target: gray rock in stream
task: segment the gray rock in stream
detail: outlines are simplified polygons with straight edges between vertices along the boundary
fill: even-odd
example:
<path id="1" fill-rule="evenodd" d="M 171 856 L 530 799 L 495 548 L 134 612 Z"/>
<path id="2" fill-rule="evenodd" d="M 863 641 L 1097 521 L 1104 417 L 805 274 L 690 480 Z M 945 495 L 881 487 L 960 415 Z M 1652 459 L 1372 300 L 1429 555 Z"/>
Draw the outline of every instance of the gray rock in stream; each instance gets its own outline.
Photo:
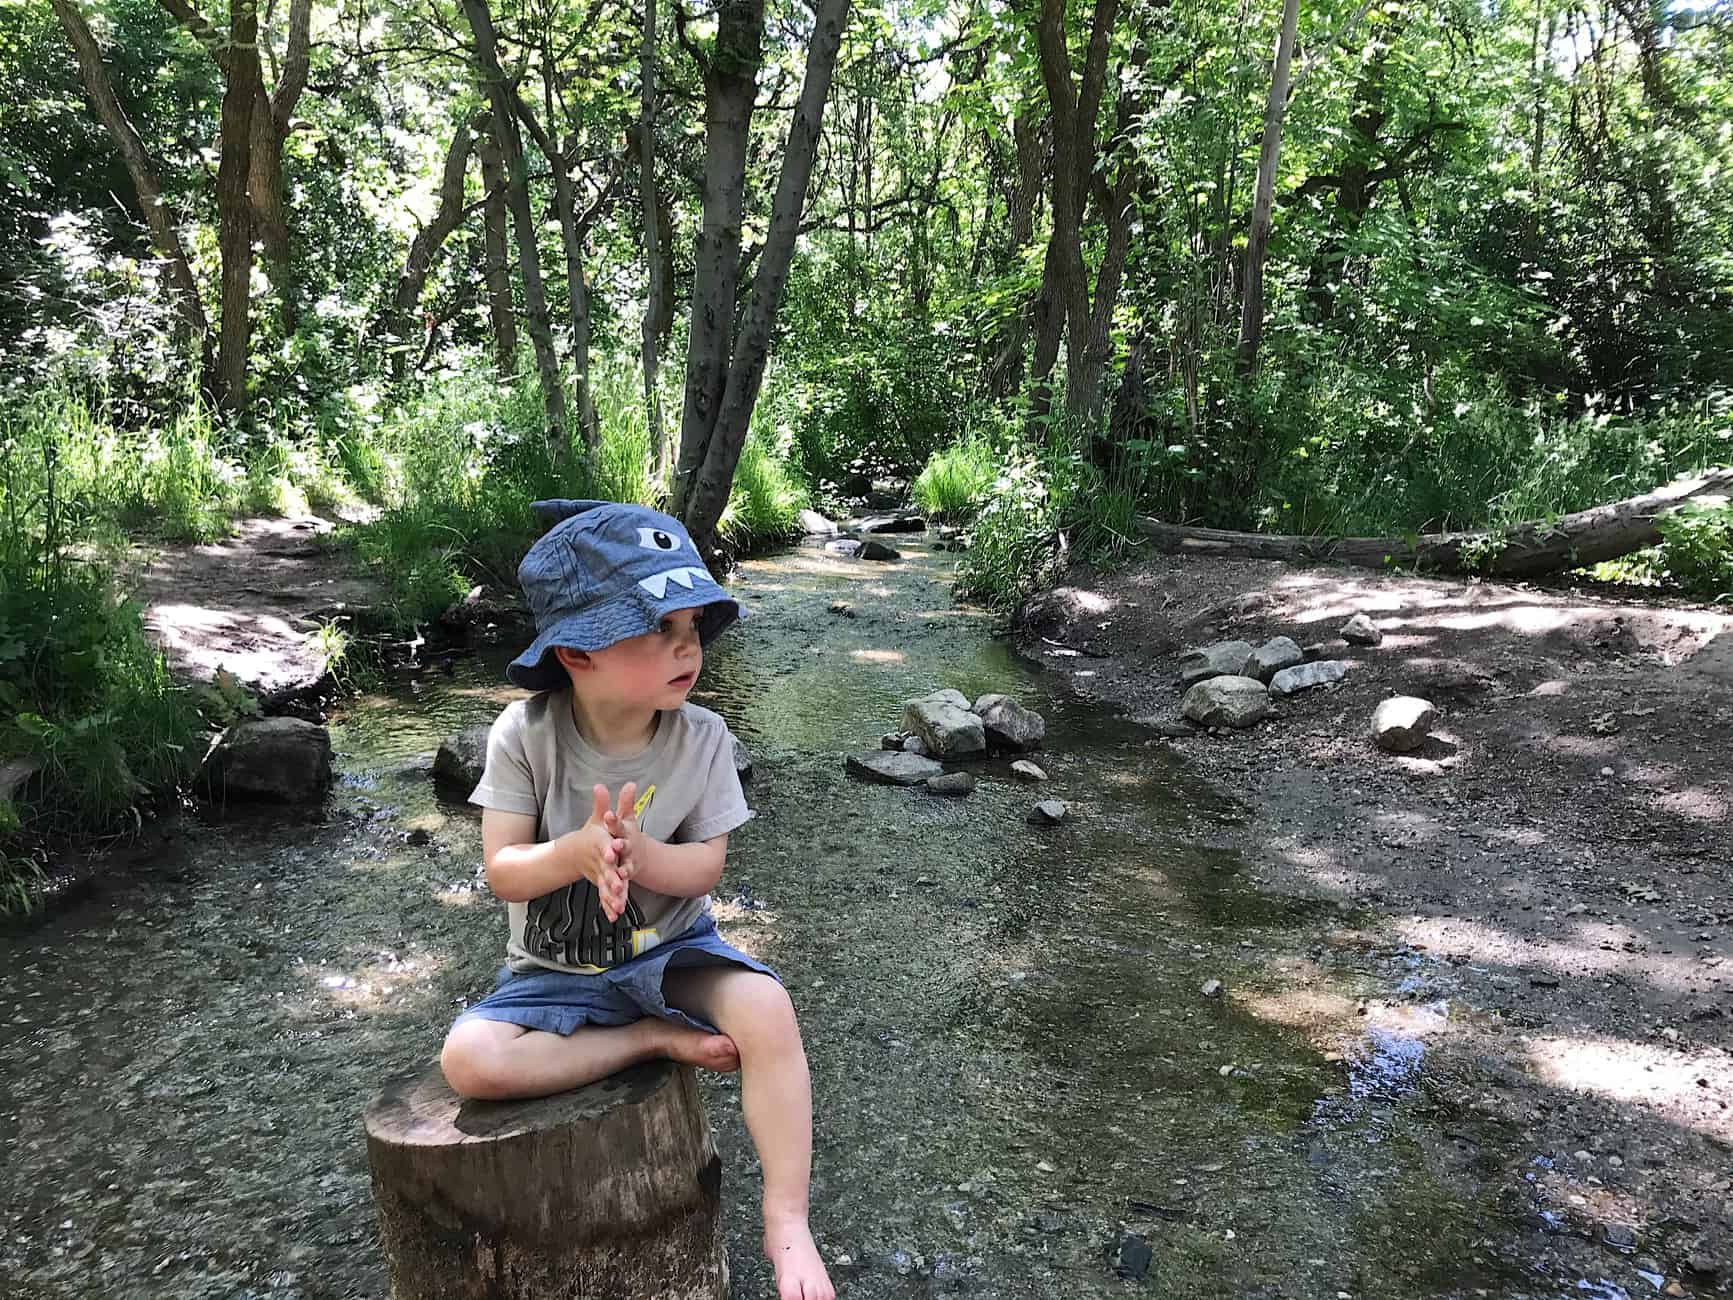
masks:
<path id="1" fill-rule="evenodd" d="M 1219 676 L 1247 676 L 1256 650 L 1250 643 L 1242 640 L 1231 640 L 1210 644 L 1186 653 L 1180 660 L 1180 684 L 1186 686 Z"/>
<path id="2" fill-rule="evenodd" d="M 931 759 L 907 753 L 880 750 L 847 756 L 844 767 L 851 774 L 871 782 L 904 786 L 918 784 L 943 773 L 943 766 Z"/>
<path id="3" fill-rule="evenodd" d="M 1184 716 L 1206 727 L 1244 728 L 1253 725 L 1269 711 L 1269 692 L 1263 683 L 1249 676 L 1218 676 L 1196 683 L 1186 694 L 1181 705 Z"/>
<path id="4" fill-rule="evenodd" d="M 446 739 L 440 746 L 434 758 L 432 773 L 435 780 L 463 787 L 466 794 L 479 783 L 485 764 L 490 725 L 483 723 L 474 725 Z"/>
<path id="5" fill-rule="evenodd" d="M 1374 714 L 1371 729 L 1373 741 L 1380 749 L 1394 753 L 1409 753 L 1421 747 L 1436 717 L 1436 709 L 1430 702 L 1416 697 L 1398 696 L 1381 701 Z"/>
<path id="6" fill-rule="evenodd" d="M 1044 800 L 1034 805 L 1026 817 L 1027 823 L 1037 826 L 1047 826 L 1056 825 L 1066 820 L 1070 812 L 1070 804 L 1061 800 Z"/>
<path id="7" fill-rule="evenodd" d="M 938 795 L 958 797 L 972 794 L 976 786 L 976 779 L 971 773 L 959 771 L 945 773 L 927 778 L 925 784 L 929 791 Z"/>
<path id="8" fill-rule="evenodd" d="M 298 718 L 273 717 L 243 721 L 229 728 L 204 761 L 200 784 L 215 799 L 297 803 L 318 802 L 331 782 L 332 750 L 327 729 Z"/>
<path id="9" fill-rule="evenodd" d="M 1277 673 L 1304 662 L 1304 650 L 1294 641 L 1284 635 L 1269 639 L 1255 650 L 1246 674 L 1268 684 Z"/>
<path id="10" fill-rule="evenodd" d="M 1380 645 L 1383 639 L 1383 633 L 1366 613 L 1359 613 L 1351 617 L 1339 630 L 1339 635 L 1350 644 L 1369 646 Z"/>
<path id="11" fill-rule="evenodd" d="M 1027 751 L 1039 748 L 1045 736 L 1046 724 L 1042 716 L 1004 694 L 987 694 L 975 701 L 972 711 L 982 719 L 988 741 L 996 748 Z"/>
<path id="12" fill-rule="evenodd" d="M 1270 679 L 1269 688 L 1272 695 L 1282 697 L 1344 680 L 1350 665 L 1342 660 L 1321 660 L 1297 665 L 1278 672 Z"/>
<path id="13" fill-rule="evenodd" d="M 967 701 L 959 692 L 947 690 L 935 692 L 909 701 L 905 704 L 903 724 L 905 730 L 921 738 L 930 754 L 941 759 L 985 752 L 986 734 L 982 719 L 969 710 Z"/>

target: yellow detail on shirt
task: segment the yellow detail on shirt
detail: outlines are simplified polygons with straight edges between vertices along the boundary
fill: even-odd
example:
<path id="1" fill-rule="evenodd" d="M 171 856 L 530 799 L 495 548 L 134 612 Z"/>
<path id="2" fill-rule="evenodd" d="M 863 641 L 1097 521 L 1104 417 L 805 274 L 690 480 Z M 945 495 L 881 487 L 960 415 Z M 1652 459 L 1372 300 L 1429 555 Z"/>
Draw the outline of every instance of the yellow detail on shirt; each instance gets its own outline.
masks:
<path id="1" fill-rule="evenodd" d="M 633 814 L 634 819 L 641 820 L 643 814 L 649 805 L 656 789 L 655 785 L 651 784 L 641 794 L 634 805 Z"/>
<path id="2" fill-rule="evenodd" d="M 634 957 L 641 955 L 662 942 L 659 932 L 653 928 L 646 928 L 633 931 L 633 953 Z"/>

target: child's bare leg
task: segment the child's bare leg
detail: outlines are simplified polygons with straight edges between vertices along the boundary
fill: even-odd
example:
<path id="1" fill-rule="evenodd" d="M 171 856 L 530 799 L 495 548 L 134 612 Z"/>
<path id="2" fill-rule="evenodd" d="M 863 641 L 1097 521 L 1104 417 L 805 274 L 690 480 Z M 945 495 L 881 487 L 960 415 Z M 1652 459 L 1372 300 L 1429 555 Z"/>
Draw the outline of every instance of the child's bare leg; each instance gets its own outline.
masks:
<path id="1" fill-rule="evenodd" d="M 667 1002 L 715 1024 L 740 1049 L 742 1113 L 758 1152 L 763 1172 L 764 1248 L 776 1272 L 779 1300 L 834 1300 L 835 1293 L 809 1230 L 808 1210 L 812 1141 L 810 1076 L 793 1008 L 785 989 L 773 978 L 737 966 L 670 969 L 663 982 Z"/>
<path id="2" fill-rule="evenodd" d="M 450 1086 L 463 1097 L 498 1100 L 544 1096 L 590 1083 L 640 1061 L 662 1056 L 721 1072 L 738 1069 L 739 1056 L 731 1040 L 652 1017 L 619 1027 L 583 1026 L 569 1035 L 527 1029 L 511 1023 L 477 1018 L 454 1025 L 445 1042 L 440 1063 Z"/>

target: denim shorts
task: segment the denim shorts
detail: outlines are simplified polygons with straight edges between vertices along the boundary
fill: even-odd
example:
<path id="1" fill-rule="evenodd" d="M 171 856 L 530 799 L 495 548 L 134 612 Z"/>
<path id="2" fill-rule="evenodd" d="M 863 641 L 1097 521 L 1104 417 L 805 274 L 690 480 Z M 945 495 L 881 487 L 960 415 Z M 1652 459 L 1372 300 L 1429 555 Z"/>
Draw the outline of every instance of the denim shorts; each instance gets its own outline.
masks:
<path id="1" fill-rule="evenodd" d="M 568 1035 L 583 1025 L 620 1026 L 654 1015 L 715 1034 L 715 1026 L 665 1003 L 662 983 L 667 969 L 734 965 L 778 979 L 774 971 L 731 946 L 720 937 L 711 918 L 704 915 L 684 933 L 624 963 L 595 975 L 544 970 L 517 972 L 503 966 L 492 992 L 458 1016 L 456 1024 L 473 1018 L 504 1021 L 531 1029 Z"/>

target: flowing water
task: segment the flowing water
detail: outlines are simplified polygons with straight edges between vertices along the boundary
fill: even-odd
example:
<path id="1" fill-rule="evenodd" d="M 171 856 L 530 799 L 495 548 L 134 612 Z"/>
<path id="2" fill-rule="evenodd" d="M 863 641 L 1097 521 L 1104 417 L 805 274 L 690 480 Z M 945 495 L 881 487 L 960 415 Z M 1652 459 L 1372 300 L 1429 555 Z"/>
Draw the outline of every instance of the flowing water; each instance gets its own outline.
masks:
<path id="1" fill-rule="evenodd" d="M 751 616 L 714 647 L 695 699 L 721 713 L 754 754 L 753 821 L 734 836 L 716 913 L 728 938 L 778 968 L 795 994 L 814 1072 L 817 1112 L 813 1226 L 844 1295 L 1283 1297 L 1568 1295 L 1522 1270 L 1516 1218 L 1476 1200 L 1478 1184 L 1444 1157 L 1425 1039 L 1450 1013 L 1434 1001 L 1329 1060 L 1308 1031 L 1317 1003 L 1353 1001 L 1368 969 L 1413 964 L 1364 917 L 1324 899 L 1269 894 L 1216 842 L 1236 810 L 1135 726 L 1075 703 L 1006 651 L 988 615 L 952 601 L 946 557 L 904 539 L 905 561 L 857 564 L 805 549 L 745 565 L 735 584 Z M 450 1017 L 489 984 L 503 947 L 503 913 L 478 880 L 478 819 L 431 786 L 430 754 L 445 735 L 491 718 L 510 697 L 496 654 L 350 704 L 332 725 L 341 779 L 323 812 L 185 821 L 172 840 L 112 867 L 120 882 L 25 932 L 0 939 L 1 1295 L 8 1297 L 383 1297 L 359 1114 L 380 1081 L 434 1055 Z M 908 697 L 939 687 L 1009 693 L 1048 716 L 1044 787 L 1016 783 L 1002 759 L 975 764 L 980 788 L 965 800 L 861 783 L 844 775 L 843 755 L 876 746 Z M 731 1077 L 704 1077 L 725 1173 L 725 1216 L 736 1297 L 773 1295 L 756 1243 L 757 1176 Z M 1033 801 L 1069 800 L 1074 820 L 1041 830 L 1024 822 Z"/>

